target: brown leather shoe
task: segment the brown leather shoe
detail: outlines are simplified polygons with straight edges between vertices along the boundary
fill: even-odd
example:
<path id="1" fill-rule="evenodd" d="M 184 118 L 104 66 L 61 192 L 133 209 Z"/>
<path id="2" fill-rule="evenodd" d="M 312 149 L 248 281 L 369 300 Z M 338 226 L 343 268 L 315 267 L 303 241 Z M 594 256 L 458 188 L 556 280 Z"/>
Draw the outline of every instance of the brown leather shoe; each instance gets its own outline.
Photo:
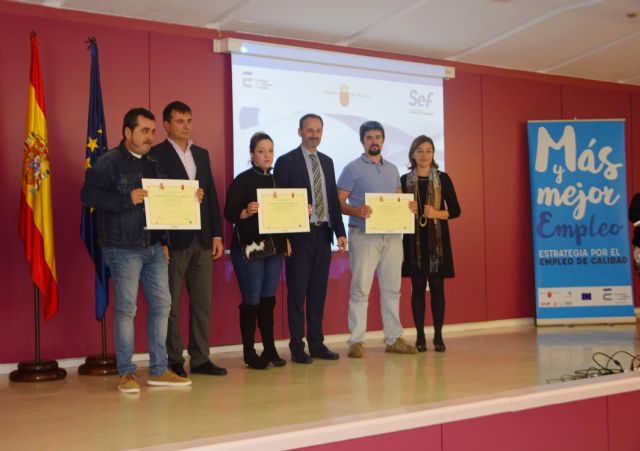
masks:
<path id="1" fill-rule="evenodd" d="M 398 337 L 395 342 L 391 345 L 387 345 L 385 349 L 386 352 L 404 354 L 416 354 L 416 348 L 408 344 L 402 337 Z"/>
<path id="2" fill-rule="evenodd" d="M 362 358 L 364 354 L 364 345 L 361 341 L 360 343 L 355 343 L 350 346 L 348 354 L 348 357 L 353 358 Z"/>

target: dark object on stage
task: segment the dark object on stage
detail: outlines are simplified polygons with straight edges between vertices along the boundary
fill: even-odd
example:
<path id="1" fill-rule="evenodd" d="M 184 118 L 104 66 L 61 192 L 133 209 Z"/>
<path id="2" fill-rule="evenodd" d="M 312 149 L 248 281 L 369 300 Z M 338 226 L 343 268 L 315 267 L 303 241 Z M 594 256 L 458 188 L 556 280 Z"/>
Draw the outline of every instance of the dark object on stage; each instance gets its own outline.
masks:
<path id="1" fill-rule="evenodd" d="M 182 363 L 177 363 L 175 364 L 171 364 L 170 367 L 171 371 L 173 371 L 178 376 L 186 378 L 187 374 Z"/>
<path id="2" fill-rule="evenodd" d="M 113 375 L 118 374 L 115 355 L 111 354 L 107 354 L 105 355 L 93 355 L 89 356 L 85 359 L 85 363 L 78 368 L 78 374 L 82 375 L 99 376 Z"/>
<path id="3" fill-rule="evenodd" d="M 446 347 L 444 343 L 442 342 L 434 342 L 434 348 L 435 352 L 444 352 L 446 351 Z"/>
<path id="4" fill-rule="evenodd" d="M 291 356 L 291 360 L 296 363 L 303 364 L 310 364 L 313 362 L 313 358 L 309 355 L 304 352 L 305 351 L 299 351 L 301 352 L 293 353 Z"/>
<path id="5" fill-rule="evenodd" d="M 101 341 L 102 351 L 100 355 L 93 355 L 89 356 L 85 359 L 85 363 L 78 368 L 78 374 L 82 375 L 99 376 L 113 375 L 118 374 L 116 358 L 114 354 L 107 354 L 106 347 L 106 325 L 104 315 L 101 321 Z"/>
<path id="6" fill-rule="evenodd" d="M 55 361 L 30 361 L 28 362 L 20 362 L 18 365 L 18 369 L 10 373 L 9 379 L 13 382 L 46 382 L 56 380 L 64 379 L 66 375 L 66 370 L 58 367 L 58 363 Z"/>
<path id="7" fill-rule="evenodd" d="M 66 370 L 58 367 L 58 363 L 54 360 L 50 361 L 40 361 L 40 323 L 39 319 L 40 301 L 40 293 L 38 287 L 34 283 L 34 304 L 35 354 L 35 361 L 19 362 L 18 369 L 10 373 L 9 379 L 13 382 L 44 382 L 63 379 L 66 377 Z"/>
<path id="8" fill-rule="evenodd" d="M 203 364 L 191 370 L 191 374 L 201 374 L 217 376 L 222 376 L 227 374 L 227 370 L 214 364 L 213 362 L 208 361 Z"/>
<path id="9" fill-rule="evenodd" d="M 315 352 L 310 352 L 310 357 L 315 358 L 323 360 L 338 360 L 340 356 L 339 355 L 339 354 L 329 350 L 326 346 L 324 348 L 319 350 Z"/>

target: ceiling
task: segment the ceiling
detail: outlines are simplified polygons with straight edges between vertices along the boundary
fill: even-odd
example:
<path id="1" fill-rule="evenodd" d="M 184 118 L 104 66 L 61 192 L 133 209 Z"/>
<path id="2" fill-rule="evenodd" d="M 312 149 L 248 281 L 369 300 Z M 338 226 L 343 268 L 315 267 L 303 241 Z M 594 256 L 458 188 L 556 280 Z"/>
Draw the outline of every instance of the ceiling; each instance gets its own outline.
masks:
<path id="1" fill-rule="evenodd" d="M 73 0 L 18 0 L 24 3 L 214 29 L 290 38 L 353 47 L 402 53 L 453 61 L 629 84 L 640 85 L 640 0 L 314 0 Z"/>

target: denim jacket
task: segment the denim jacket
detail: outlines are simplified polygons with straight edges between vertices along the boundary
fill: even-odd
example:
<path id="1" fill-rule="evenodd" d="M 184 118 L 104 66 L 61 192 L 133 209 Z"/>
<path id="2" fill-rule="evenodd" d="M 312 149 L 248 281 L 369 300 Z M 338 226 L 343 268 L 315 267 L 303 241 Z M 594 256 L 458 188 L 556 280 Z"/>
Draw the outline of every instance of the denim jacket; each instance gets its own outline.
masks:
<path id="1" fill-rule="evenodd" d="M 141 181 L 143 177 L 138 160 L 128 151 L 122 141 L 119 146 L 107 152 L 99 158 L 94 166 L 86 171 L 85 181 L 81 191 L 81 201 L 83 205 L 95 209 L 95 215 L 98 244 L 103 247 L 134 248 L 150 246 L 150 232 L 145 229 L 146 223 L 144 207 L 144 202 L 134 206 L 130 194 L 132 190 L 142 187 Z M 157 178 L 165 178 L 160 167 L 154 158 L 146 156 L 155 168 Z M 165 232 L 162 240 L 163 244 L 167 241 L 168 233 Z"/>

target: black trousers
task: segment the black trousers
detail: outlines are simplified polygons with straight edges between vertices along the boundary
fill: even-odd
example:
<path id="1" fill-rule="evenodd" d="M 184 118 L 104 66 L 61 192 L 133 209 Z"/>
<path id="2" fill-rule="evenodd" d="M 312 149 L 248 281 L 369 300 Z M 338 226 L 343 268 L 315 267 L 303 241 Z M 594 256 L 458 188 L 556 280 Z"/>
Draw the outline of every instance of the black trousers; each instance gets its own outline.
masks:
<path id="1" fill-rule="evenodd" d="M 307 343 L 311 352 L 322 350 L 324 345 L 323 324 L 324 309 L 331 259 L 331 229 L 325 224 L 319 227 L 312 225 L 309 233 L 291 234 L 290 239 L 292 250 L 292 255 L 285 258 L 285 266 L 288 294 L 287 300 L 290 337 L 289 347 L 293 353 L 302 352 L 305 346 L 303 339 L 305 335 L 305 300 L 306 306 Z"/>

